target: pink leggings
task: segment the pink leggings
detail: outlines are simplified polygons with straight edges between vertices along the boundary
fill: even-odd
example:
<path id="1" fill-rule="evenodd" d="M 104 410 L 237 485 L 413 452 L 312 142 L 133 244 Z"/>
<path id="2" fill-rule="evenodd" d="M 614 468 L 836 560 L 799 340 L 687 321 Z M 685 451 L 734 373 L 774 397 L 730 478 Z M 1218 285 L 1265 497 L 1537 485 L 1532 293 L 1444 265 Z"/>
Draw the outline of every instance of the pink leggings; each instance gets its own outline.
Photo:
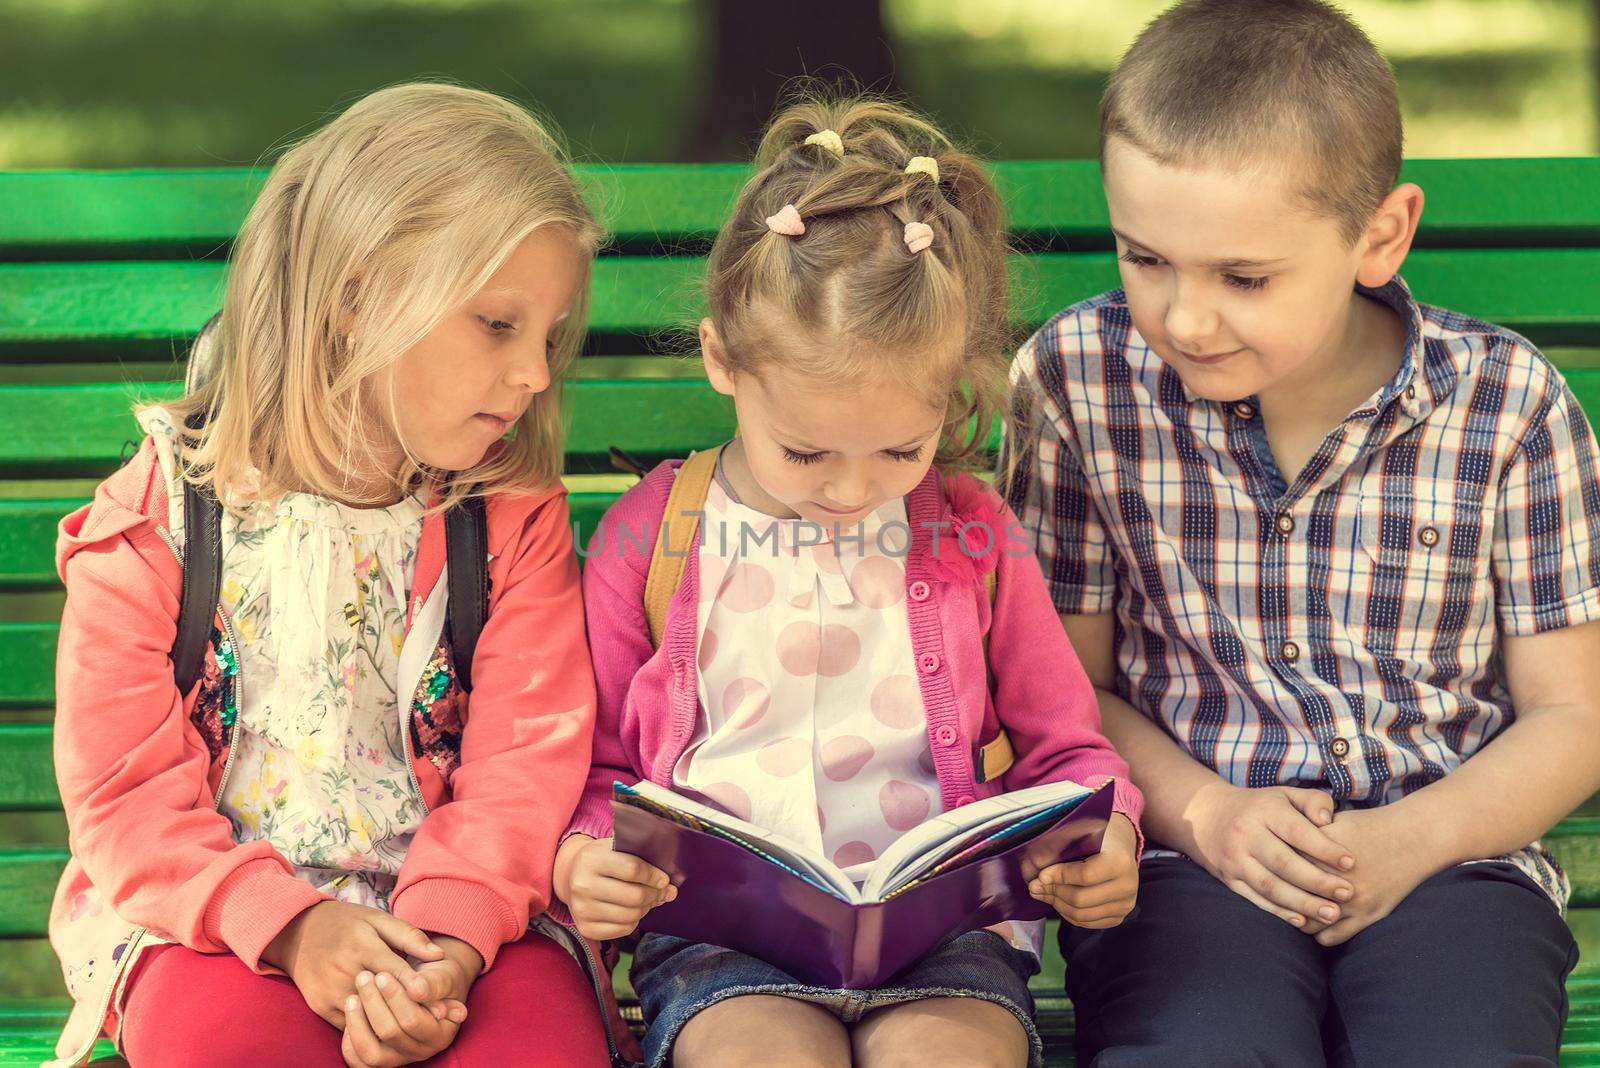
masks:
<path id="1" fill-rule="evenodd" d="M 177 945 L 164 945 L 145 953 L 135 965 L 124 1007 L 123 1046 L 131 1068 L 231 1065 L 246 1068 L 342 1066 L 341 1033 L 312 1012 L 288 977 L 258 975 L 228 954 L 202 954 Z M 595 995 L 581 968 L 564 949 L 540 934 L 531 933 L 520 942 L 503 947 L 492 968 L 475 983 L 468 998 L 469 1015 L 451 1046 L 423 1064 L 432 1066 L 496 1066 L 519 1063 L 578 1068 L 606 1068 L 610 1060 Z"/>

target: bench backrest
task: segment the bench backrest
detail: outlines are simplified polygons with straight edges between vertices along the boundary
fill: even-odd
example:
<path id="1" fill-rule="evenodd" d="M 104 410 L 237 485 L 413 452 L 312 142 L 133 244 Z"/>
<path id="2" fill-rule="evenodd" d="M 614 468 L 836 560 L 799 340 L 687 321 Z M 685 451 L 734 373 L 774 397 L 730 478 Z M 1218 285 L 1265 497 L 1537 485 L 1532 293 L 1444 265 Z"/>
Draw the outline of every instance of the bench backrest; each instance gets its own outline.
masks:
<path id="1" fill-rule="evenodd" d="M 157 399 L 176 393 L 176 357 L 220 302 L 227 248 L 263 176 L 240 170 L 0 173 L 0 585 L 0 811 L 47 811 L 60 808 L 50 761 L 55 642 L 61 594 L 51 563 L 55 523 L 117 465 L 137 431 L 129 409 L 134 395 Z M 648 461 L 721 442 L 732 430 L 731 410 L 703 381 L 697 360 L 671 357 L 704 308 L 698 285 L 706 250 L 748 171 L 738 165 L 642 166 L 582 169 L 592 200 L 615 239 L 594 270 L 590 344 L 573 389 L 568 471 L 575 517 L 586 531 L 630 480 L 606 472 L 610 445 Z M 1591 416 L 1600 416 L 1600 159 L 1410 161 L 1403 176 L 1424 186 L 1428 204 L 1417 246 L 1403 272 L 1420 299 L 1502 323 L 1527 335 L 1557 360 Z M 1013 320 L 1031 327 L 1068 304 L 1119 284 L 1096 165 L 1091 162 L 1017 162 L 996 165 L 1020 252 L 1013 259 Z M 65 849 L 0 847 L 0 936 L 39 936 Z M 1580 902 L 1600 902 L 1600 822 L 1578 817 L 1563 826 Z"/>

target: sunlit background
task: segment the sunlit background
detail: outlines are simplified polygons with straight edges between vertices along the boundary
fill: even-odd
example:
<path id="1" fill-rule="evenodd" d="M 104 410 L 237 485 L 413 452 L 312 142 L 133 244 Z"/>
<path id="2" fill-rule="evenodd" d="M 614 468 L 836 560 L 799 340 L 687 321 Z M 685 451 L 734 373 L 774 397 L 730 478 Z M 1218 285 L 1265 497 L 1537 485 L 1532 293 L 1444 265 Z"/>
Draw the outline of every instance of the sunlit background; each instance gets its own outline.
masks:
<path id="1" fill-rule="evenodd" d="M 443 0 L 0 0 L 0 168 L 248 165 L 367 90 L 418 76 L 444 76 L 536 103 L 565 129 L 579 157 L 613 162 L 735 158 L 772 102 L 770 86 L 718 82 L 719 57 L 755 57 L 774 79 L 808 71 L 827 74 L 855 58 L 862 79 L 899 89 L 981 151 L 1000 158 L 1081 157 L 1093 154 L 1095 105 L 1104 75 L 1162 0 L 881 0 Z M 1352 0 L 1345 4 L 1397 67 L 1412 156 L 1570 155 L 1600 151 L 1596 39 L 1600 0 Z"/>

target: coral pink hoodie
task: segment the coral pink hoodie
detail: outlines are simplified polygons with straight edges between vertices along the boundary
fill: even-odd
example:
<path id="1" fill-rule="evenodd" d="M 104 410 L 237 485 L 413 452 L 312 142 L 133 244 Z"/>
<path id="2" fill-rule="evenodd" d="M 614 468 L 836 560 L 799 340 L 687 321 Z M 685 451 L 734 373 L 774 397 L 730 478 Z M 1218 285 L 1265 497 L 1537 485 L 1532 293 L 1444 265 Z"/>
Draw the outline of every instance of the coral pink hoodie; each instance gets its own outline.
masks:
<path id="1" fill-rule="evenodd" d="M 103 1028 L 115 1036 L 122 973 L 149 933 L 203 952 L 232 952 L 258 972 L 273 971 L 260 954 L 291 919 L 322 898 L 267 842 L 237 843 L 215 805 L 228 770 L 229 734 L 216 718 L 224 678 L 210 649 L 204 678 L 188 696 L 176 692 L 170 660 L 183 573 L 165 539 L 168 490 L 149 440 L 132 461 L 100 485 L 93 501 L 62 520 L 57 565 L 67 589 L 58 656 L 55 762 L 73 852 L 54 899 L 49 930 L 76 1004 L 56 1051 L 61 1063 L 80 1063 Z M 549 900 L 553 853 L 584 786 L 595 713 L 595 687 L 585 640 L 577 567 L 564 491 L 558 486 L 526 496 L 494 496 L 488 503 L 490 610 L 473 662 L 474 688 L 470 703 L 456 683 L 442 631 L 443 518 L 424 520 L 406 642 L 426 642 L 434 687 L 418 686 L 395 711 L 407 719 L 417 786 L 430 811 L 409 846 L 392 898 L 393 913 L 419 928 L 468 941 L 491 967 L 499 946 L 518 939 Z"/>

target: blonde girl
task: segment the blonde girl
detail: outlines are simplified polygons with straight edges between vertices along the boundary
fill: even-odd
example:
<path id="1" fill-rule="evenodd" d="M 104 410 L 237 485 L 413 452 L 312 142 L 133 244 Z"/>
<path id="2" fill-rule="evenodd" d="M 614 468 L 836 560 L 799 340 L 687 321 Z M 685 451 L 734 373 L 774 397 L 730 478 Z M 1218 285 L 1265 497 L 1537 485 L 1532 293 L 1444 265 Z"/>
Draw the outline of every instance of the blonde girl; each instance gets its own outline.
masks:
<path id="1" fill-rule="evenodd" d="M 57 554 L 68 593 L 60 636 L 56 763 L 74 853 L 56 895 L 49 930 L 75 1004 L 56 1063 L 81 1063 L 100 1034 L 112 1036 L 132 1065 L 500 1063 L 605 1064 L 607 1051 L 593 992 L 571 953 L 528 923 L 545 909 L 556 842 L 580 791 L 590 748 L 594 698 L 561 471 L 560 387 L 583 333 L 587 265 L 600 235 L 549 131 L 521 107 L 481 91 L 415 83 L 372 93 L 280 158 L 238 234 L 217 334 L 216 375 L 178 401 L 138 412 L 147 435 L 137 456 L 64 522 Z M 187 482 L 220 500 L 220 598 L 198 685 L 180 693 L 174 674 Z M 484 501 L 488 593 L 468 694 L 446 632 L 444 511 L 474 496 Z"/>

